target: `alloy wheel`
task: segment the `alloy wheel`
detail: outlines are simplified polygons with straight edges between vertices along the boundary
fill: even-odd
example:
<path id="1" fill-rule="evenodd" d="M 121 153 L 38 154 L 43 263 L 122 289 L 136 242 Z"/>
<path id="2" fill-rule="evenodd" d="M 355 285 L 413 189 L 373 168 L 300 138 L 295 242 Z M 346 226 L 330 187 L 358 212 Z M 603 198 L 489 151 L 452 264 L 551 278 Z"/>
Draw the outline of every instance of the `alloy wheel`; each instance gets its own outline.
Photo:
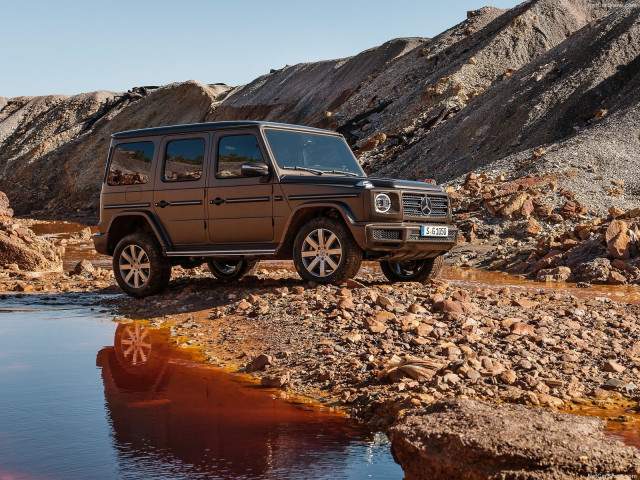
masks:
<path id="1" fill-rule="evenodd" d="M 340 264 L 343 250 L 340 242 L 336 234 L 327 229 L 317 229 L 309 233 L 304 239 L 301 252 L 302 262 L 306 270 L 313 275 L 320 278 L 328 276 L 336 270 Z"/>
<path id="2" fill-rule="evenodd" d="M 136 288 L 140 288 L 146 285 L 149 280 L 151 265 L 147 254 L 142 247 L 132 244 L 122 250 L 119 260 L 119 265 L 120 273 L 125 282 L 131 287 Z"/>

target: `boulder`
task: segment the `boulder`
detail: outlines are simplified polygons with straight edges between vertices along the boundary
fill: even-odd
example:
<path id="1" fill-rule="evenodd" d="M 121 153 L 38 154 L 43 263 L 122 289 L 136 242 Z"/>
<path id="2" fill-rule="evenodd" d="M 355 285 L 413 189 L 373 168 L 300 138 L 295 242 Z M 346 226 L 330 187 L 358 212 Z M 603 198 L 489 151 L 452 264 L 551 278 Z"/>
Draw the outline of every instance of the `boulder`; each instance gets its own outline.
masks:
<path id="1" fill-rule="evenodd" d="M 596 258 L 594 259 L 580 264 L 573 270 L 575 281 L 579 282 L 598 283 L 607 283 L 611 272 L 611 264 L 609 260 L 605 258 Z"/>
<path id="2" fill-rule="evenodd" d="M 536 275 L 536 280 L 540 282 L 569 282 L 573 280 L 573 274 L 570 268 L 565 266 L 558 266 L 560 267 L 539 270 Z"/>
<path id="3" fill-rule="evenodd" d="M 613 258 L 625 260 L 630 258 L 629 245 L 631 239 L 628 233 L 628 224 L 622 220 L 613 220 L 610 224 L 606 231 L 605 238 L 608 251 Z"/>
<path id="4" fill-rule="evenodd" d="M 13 211 L 9 206 L 9 201 L 5 193 L 0 191 L 0 218 L 5 217 L 9 218 L 13 217 Z"/>
<path id="5" fill-rule="evenodd" d="M 7 269 L 11 265 L 17 265 L 20 270 L 27 271 L 62 271 L 62 261 L 58 248 L 46 239 L 37 236 L 29 229 L 13 221 L 0 221 L 0 269 Z M 4 208 L 5 213 L 10 212 L 11 208 L 0 206 L 0 208 Z M 11 220 L 6 215 L 4 219 Z M 0 196 L 0 203 L 2 203 L 2 196 Z"/>
<path id="6" fill-rule="evenodd" d="M 388 429 L 387 434 L 391 440 L 394 459 L 402 466 L 406 480 L 428 479 L 433 480 L 460 478 L 471 480 L 483 480 L 503 478 L 533 479 L 579 479 L 602 471 L 612 476 L 635 475 L 640 473 L 640 454 L 638 450 L 606 437 L 603 431 L 605 422 L 598 418 L 565 414 L 519 405 L 491 404 L 465 399 L 445 399 L 422 410 L 413 410 Z"/>
<path id="7" fill-rule="evenodd" d="M 528 193 L 524 192 L 517 192 L 510 197 L 504 205 L 501 211 L 501 214 L 506 217 L 510 217 L 517 213 L 520 213 L 524 204 L 530 197 Z"/>

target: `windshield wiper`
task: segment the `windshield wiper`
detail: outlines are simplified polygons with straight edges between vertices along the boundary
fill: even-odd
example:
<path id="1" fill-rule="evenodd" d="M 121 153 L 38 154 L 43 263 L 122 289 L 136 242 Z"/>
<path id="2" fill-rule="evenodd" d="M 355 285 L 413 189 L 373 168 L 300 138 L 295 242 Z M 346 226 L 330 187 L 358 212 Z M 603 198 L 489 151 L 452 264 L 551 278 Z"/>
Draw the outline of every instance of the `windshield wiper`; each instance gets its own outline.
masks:
<path id="1" fill-rule="evenodd" d="M 306 171 L 311 173 L 315 175 L 322 175 L 323 171 L 306 167 L 294 166 L 284 166 L 281 168 L 285 169 L 289 169 Z"/>
<path id="2" fill-rule="evenodd" d="M 352 172 L 340 170 L 324 170 L 321 172 L 326 173 L 341 174 L 354 177 L 360 177 L 361 175 Z"/>

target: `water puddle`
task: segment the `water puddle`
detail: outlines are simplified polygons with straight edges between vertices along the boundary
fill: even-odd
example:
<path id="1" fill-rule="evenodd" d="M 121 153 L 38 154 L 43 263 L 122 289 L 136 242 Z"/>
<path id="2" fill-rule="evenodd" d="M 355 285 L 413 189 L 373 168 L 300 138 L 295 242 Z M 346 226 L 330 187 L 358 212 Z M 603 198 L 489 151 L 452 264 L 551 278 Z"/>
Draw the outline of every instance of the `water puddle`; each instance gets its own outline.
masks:
<path id="1" fill-rule="evenodd" d="M 572 414 L 594 416 L 606 420 L 606 430 L 609 437 L 622 441 L 627 445 L 633 446 L 640 449 L 640 412 L 637 407 L 625 407 L 621 406 L 611 407 L 587 406 L 581 406 L 566 412 Z"/>
<path id="2" fill-rule="evenodd" d="M 290 403 L 279 398 L 279 392 L 257 388 L 236 375 L 202 366 L 194 355 L 172 345 L 168 331 L 149 328 L 140 323 L 118 324 L 85 308 L 71 309 L 33 300 L 11 298 L 3 302 L 0 325 L 0 479 L 198 479 L 203 478 L 264 479 L 321 479 L 402 478 L 402 469 L 393 461 L 385 436 L 372 435 L 327 409 Z"/>
<path id="3" fill-rule="evenodd" d="M 77 234 L 88 226 L 79 223 L 66 221 L 39 221 L 29 221 L 29 228 L 38 235 L 46 238 L 67 241 L 64 245 L 65 251 L 63 258 L 63 268 L 65 272 L 73 269 L 77 263 L 84 259 L 89 260 L 94 266 L 104 268 L 111 268 L 111 258 L 97 253 L 94 248 L 92 240 L 86 240 L 77 237 Z M 97 233 L 97 226 L 90 226 L 92 233 Z"/>

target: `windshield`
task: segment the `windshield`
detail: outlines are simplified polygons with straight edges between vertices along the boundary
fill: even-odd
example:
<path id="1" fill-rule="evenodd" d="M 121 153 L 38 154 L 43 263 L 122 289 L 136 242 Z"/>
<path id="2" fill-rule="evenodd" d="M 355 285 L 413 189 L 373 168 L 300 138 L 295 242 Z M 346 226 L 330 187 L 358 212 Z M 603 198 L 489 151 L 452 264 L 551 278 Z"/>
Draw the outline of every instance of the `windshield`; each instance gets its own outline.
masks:
<path id="1" fill-rule="evenodd" d="M 266 137 L 276 161 L 280 168 L 324 173 L 347 174 L 365 176 L 353 154 L 342 137 L 305 132 L 269 129 L 265 129 Z"/>

